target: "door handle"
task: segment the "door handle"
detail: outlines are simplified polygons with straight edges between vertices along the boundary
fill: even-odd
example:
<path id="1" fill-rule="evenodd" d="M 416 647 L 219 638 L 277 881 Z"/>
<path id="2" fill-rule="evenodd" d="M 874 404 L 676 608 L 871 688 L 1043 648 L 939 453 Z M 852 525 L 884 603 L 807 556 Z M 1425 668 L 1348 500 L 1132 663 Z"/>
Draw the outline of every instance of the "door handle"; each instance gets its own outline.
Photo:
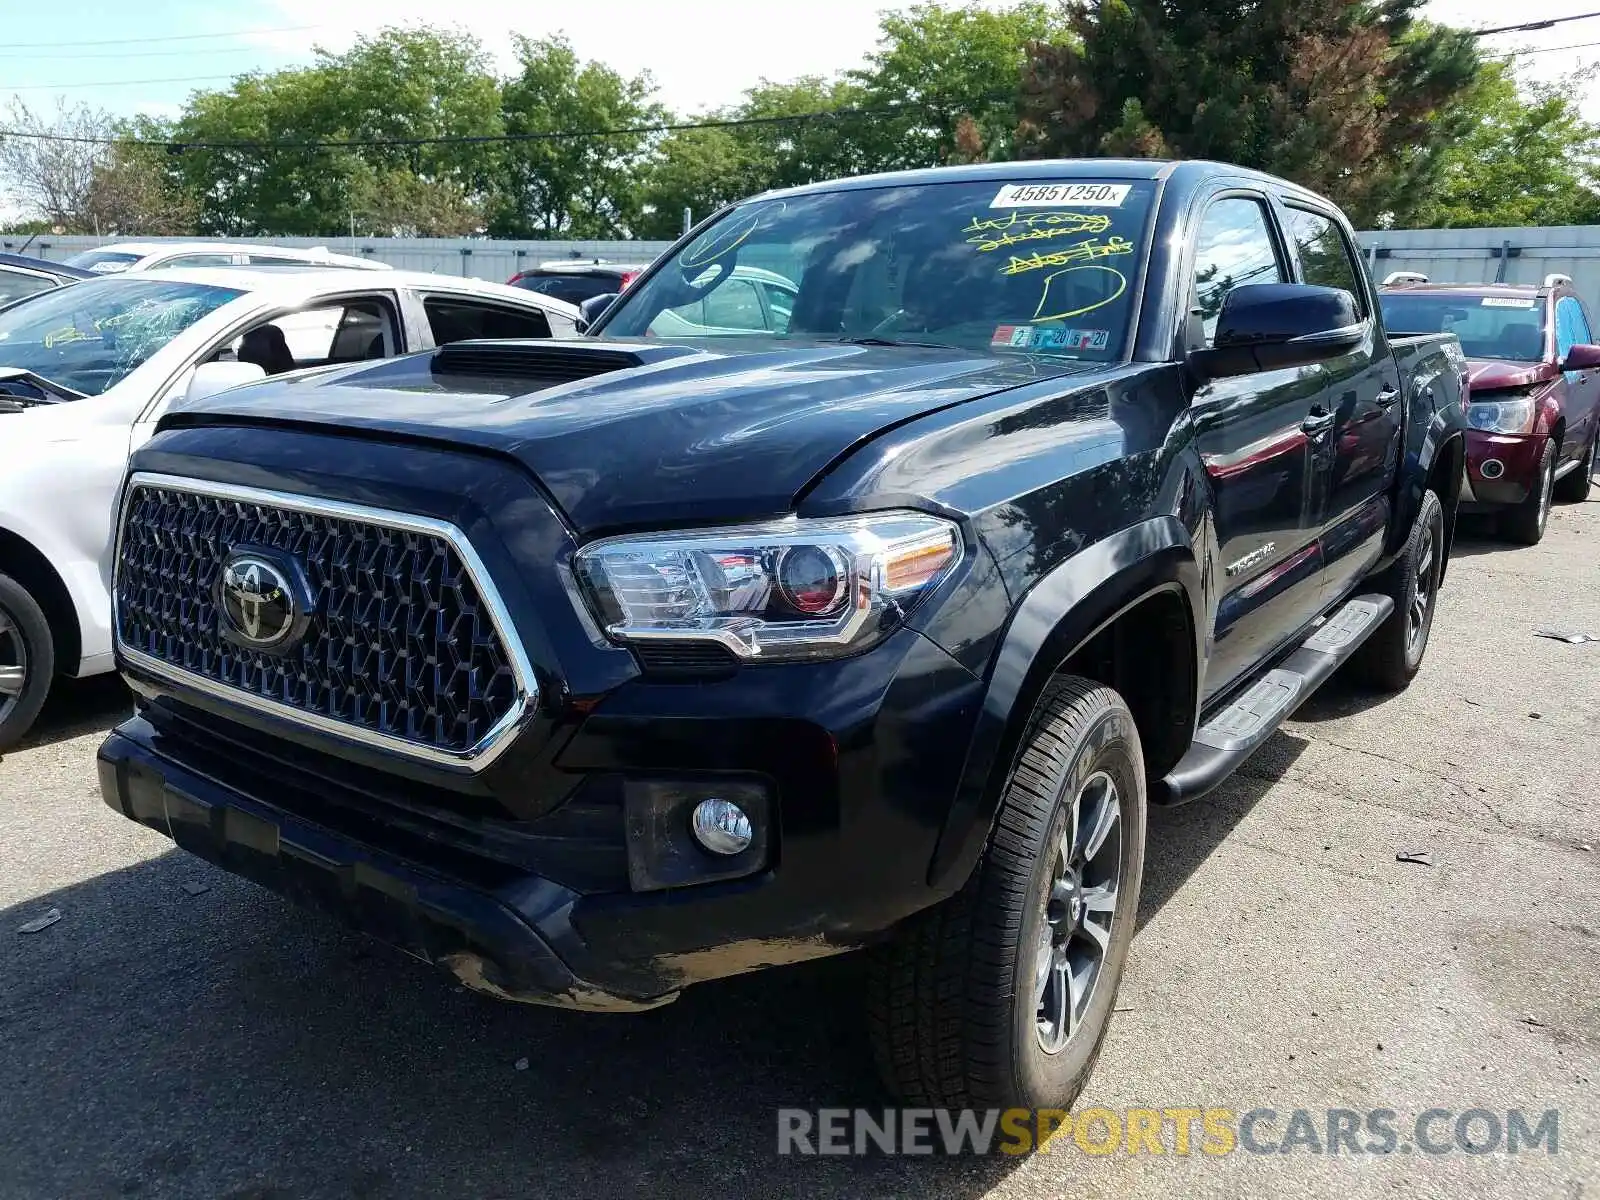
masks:
<path id="1" fill-rule="evenodd" d="M 1384 387 L 1377 394 L 1376 398 L 1380 408 L 1391 409 L 1400 397 L 1400 389 L 1389 387 Z"/>
<path id="2" fill-rule="evenodd" d="M 1325 433 L 1332 428 L 1336 416 L 1331 412 L 1315 409 L 1302 420 L 1301 430 L 1314 438 Z"/>

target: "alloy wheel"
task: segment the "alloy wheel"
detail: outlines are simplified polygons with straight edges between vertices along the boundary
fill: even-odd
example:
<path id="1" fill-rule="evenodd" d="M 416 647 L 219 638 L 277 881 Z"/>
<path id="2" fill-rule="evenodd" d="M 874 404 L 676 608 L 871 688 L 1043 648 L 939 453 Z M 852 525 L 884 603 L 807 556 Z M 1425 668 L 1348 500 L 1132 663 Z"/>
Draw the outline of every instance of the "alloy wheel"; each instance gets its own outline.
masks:
<path id="1" fill-rule="evenodd" d="M 20 702 L 27 680 L 28 652 L 17 623 L 4 609 L 0 609 L 0 721 L 4 720 Z"/>
<path id="2" fill-rule="evenodd" d="M 1541 535 L 1546 527 L 1552 502 L 1555 470 L 1554 455 L 1552 454 L 1548 459 L 1541 478 L 1541 490 L 1539 502 L 1538 525 Z"/>
<path id="3" fill-rule="evenodd" d="M 1415 563 L 1414 586 L 1406 617 L 1406 636 L 1408 648 L 1414 648 L 1427 631 L 1429 611 L 1434 599 L 1434 562 L 1436 549 L 1432 524 L 1425 524 L 1422 528 Z"/>
<path id="4" fill-rule="evenodd" d="M 1080 1025 L 1101 979 L 1119 896 L 1122 865 L 1122 797 L 1110 774 L 1096 771 L 1074 796 L 1063 832 L 1055 848 L 1035 966 L 1036 1033 L 1040 1047 L 1047 1055 L 1061 1052 Z"/>

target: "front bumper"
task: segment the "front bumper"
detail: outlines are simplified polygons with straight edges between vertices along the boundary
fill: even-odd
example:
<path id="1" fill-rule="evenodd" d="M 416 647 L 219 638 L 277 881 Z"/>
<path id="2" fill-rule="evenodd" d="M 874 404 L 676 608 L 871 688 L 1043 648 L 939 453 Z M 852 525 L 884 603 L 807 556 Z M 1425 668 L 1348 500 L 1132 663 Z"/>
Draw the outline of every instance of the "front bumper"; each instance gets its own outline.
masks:
<path id="1" fill-rule="evenodd" d="M 1469 429 L 1466 434 L 1467 479 L 1462 499 L 1467 505 L 1492 506 L 1514 505 L 1523 502 L 1536 483 L 1543 446 L 1546 439 L 1544 435 L 1501 434 Z M 1485 475 L 1485 463 L 1499 463 L 1499 474 Z"/>
<path id="2" fill-rule="evenodd" d="M 681 687 L 637 683 L 618 690 L 585 719 L 551 766 L 564 780 L 562 797 L 534 821 L 468 813 L 461 798 L 414 787 L 383 793 L 384 780 L 201 709 L 130 675 L 143 694 L 140 713 L 113 732 L 99 750 L 99 783 L 107 805 L 203 858 L 450 971 L 464 984 L 505 999 L 600 1011 L 638 1010 L 667 1002 L 692 983 L 841 952 L 872 942 L 905 917 L 943 897 L 926 878 L 978 706 L 979 681 L 920 633 L 904 630 L 867 655 L 822 667 L 786 669 L 784 678 L 825 688 L 845 708 L 828 713 L 808 686 L 774 697 L 771 677 L 753 669 L 723 683 Z M 635 883 L 633 826 L 620 799 L 629 780 L 726 778 L 732 770 L 770 782 L 772 827 L 767 860 L 745 877 L 646 889 Z M 758 715 L 766 701 L 812 713 L 809 718 Z"/>

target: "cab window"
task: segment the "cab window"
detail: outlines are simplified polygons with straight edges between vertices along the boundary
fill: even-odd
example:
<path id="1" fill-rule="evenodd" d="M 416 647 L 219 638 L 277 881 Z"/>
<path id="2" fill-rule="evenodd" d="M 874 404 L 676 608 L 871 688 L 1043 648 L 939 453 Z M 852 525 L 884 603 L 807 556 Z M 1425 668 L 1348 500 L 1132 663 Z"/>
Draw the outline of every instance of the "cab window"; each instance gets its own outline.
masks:
<path id="1" fill-rule="evenodd" d="M 435 345 L 443 345 L 458 341 L 481 339 L 522 339 L 551 337 L 550 325 L 543 312 L 537 309 L 517 310 L 462 299 L 430 296 L 424 299 L 424 309 Z"/>
<path id="2" fill-rule="evenodd" d="M 1327 216 L 1302 208 L 1288 206 L 1286 229 L 1299 261 L 1302 282 L 1345 290 L 1355 298 L 1358 312 L 1366 315 L 1364 290 L 1359 283 L 1346 237 L 1335 222 Z"/>
<path id="3" fill-rule="evenodd" d="M 1284 282 L 1286 277 L 1270 230 L 1264 202 L 1252 197 L 1227 197 L 1212 203 L 1203 217 L 1197 237 L 1191 298 L 1193 316 L 1198 319 L 1203 345 L 1212 346 L 1219 314 L 1226 296 L 1236 285 Z"/>

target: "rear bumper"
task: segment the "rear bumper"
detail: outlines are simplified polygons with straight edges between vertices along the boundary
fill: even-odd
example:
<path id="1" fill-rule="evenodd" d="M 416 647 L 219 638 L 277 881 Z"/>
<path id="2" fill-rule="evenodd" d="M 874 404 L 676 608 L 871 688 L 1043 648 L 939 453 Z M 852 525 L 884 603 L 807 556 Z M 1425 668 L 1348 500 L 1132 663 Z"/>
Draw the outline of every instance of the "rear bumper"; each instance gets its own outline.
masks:
<path id="1" fill-rule="evenodd" d="M 1470 430 L 1466 434 L 1467 488 L 1463 495 L 1463 502 L 1485 506 L 1515 505 L 1523 502 L 1536 483 L 1543 446 L 1546 439 L 1544 435 L 1509 435 Z"/>
<path id="2" fill-rule="evenodd" d="M 497 896 L 436 875 L 220 785 L 156 754 L 141 737 L 143 722 L 135 719 L 112 733 L 100 747 L 97 764 L 102 797 L 116 811 L 171 838 L 181 848 L 310 908 L 320 909 L 423 960 L 451 971 L 466 985 L 508 999 L 599 1011 L 644 1010 L 676 998 L 674 989 L 650 996 L 611 990 L 608 985 L 578 978 L 533 926 L 529 918 L 570 903 L 575 895 L 553 883 L 529 888 L 528 911 L 521 911 Z"/>

